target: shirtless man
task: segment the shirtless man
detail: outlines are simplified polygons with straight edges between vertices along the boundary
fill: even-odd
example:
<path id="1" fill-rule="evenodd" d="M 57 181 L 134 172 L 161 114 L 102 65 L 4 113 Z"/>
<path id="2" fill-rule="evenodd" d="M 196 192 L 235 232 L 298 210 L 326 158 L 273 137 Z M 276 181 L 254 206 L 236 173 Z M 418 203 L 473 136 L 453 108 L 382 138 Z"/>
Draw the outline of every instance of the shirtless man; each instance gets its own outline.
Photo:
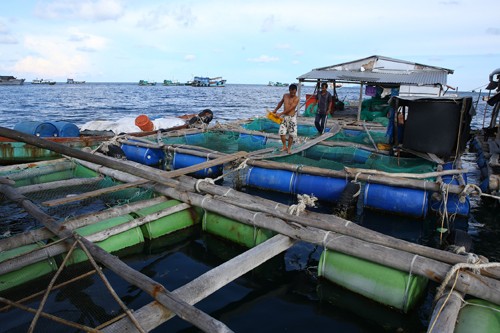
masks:
<path id="1" fill-rule="evenodd" d="M 282 98 L 273 112 L 279 117 L 284 118 L 279 128 L 279 133 L 283 146 L 281 151 L 286 151 L 290 154 L 292 145 L 294 140 L 297 136 L 296 108 L 299 102 L 298 96 L 296 95 L 297 91 L 297 87 L 294 83 L 289 86 L 289 93 L 284 94 Z M 277 110 L 281 108 L 284 104 L 284 109 L 282 113 L 277 113 Z M 288 134 L 288 148 L 286 144 L 287 140 L 286 135 Z"/>

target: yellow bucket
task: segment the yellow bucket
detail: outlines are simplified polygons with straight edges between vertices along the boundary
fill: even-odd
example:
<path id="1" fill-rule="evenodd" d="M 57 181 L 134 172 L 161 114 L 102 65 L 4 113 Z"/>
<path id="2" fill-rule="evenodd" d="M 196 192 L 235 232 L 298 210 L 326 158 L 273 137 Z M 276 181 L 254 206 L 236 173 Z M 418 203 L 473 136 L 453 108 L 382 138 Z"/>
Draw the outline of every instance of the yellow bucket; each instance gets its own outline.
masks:
<path id="1" fill-rule="evenodd" d="M 282 119 L 275 114 L 275 113 L 268 111 L 267 112 L 267 118 L 274 122 L 278 124 L 281 124 L 282 120 Z"/>

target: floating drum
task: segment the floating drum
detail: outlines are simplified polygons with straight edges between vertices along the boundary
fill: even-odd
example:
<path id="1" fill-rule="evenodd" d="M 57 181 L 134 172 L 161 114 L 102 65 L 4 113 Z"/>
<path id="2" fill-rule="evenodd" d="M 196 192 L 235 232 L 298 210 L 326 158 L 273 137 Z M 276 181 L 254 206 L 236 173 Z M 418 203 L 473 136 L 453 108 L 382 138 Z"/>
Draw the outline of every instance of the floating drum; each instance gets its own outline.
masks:
<path id="1" fill-rule="evenodd" d="M 460 310 L 455 327 L 454 333 L 467 333 L 471 332 L 478 333 L 500 332 L 500 306 L 496 305 L 496 304 L 479 299 L 470 299 L 466 303 Z"/>
<path id="2" fill-rule="evenodd" d="M 428 195 L 426 191 L 415 189 L 395 187 L 386 185 L 371 183 L 367 183 L 365 187 L 364 200 L 364 207 L 398 214 L 422 218 L 426 216 L 428 208 Z"/>
<path id="3" fill-rule="evenodd" d="M 428 281 L 426 278 L 413 274 L 388 267 L 352 256 L 329 250 L 325 250 L 322 254 L 318 266 L 318 275 L 323 277 L 334 283 L 382 304 L 396 308 L 406 313 L 413 308 L 425 291 Z"/>
<path id="4" fill-rule="evenodd" d="M 104 250 L 111 253 L 125 248 L 139 244 L 144 242 L 144 238 L 142 233 L 140 227 L 136 227 L 127 230 L 115 235 L 111 235 L 108 239 L 94 243 Z M 131 215 L 125 215 L 108 219 L 89 225 L 83 227 L 76 230 L 78 234 L 85 237 L 102 231 L 114 227 L 124 224 L 134 219 Z M 86 254 L 82 250 L 78 249 L 72 253 L 71 257 L 68 261 L 68 264 L 73 264 L 85 261 L 88 259 Z"/>
<path id="5" fill-rule="evenodd" d="M 57 128 L 59 137 L 78 137 L 80 136 L 80 132 L 78 127 L 74 124 L 70 122 L 60 121 L 55 121 L 51 123 Z"/>
<path id="6" fill-rule="evenodd" d="M 165 154 L 163 150 L 159 148 L 150 148 L 142 147 L 134 145 L 127 144 L 123 144 L 120 146 L 128 160 L 129 160 L 143 164 L 148 166 L 161 164 L 165 158 Z"/>
<path id="7" fill-rule="evenodd" d="M 142 131 L 153 131 L 154 129 L 154 125 L 151 121 L 147 115 L 141 114 L 143 115 L 139 115 L 135 120 L 135 125 L 139 127 Z"/>
<path id="8" fill-rule="evenodd" d="M 188 208 L 157 219 L 141 226 L 141 229 L 145 238 L 152 239 L 160 237 L 174 232 L 191 226 L 199 222 L 198 216 L 201 216 L 201 213 Z M 182 202 L 175 200 L 170 200 L 165 202 L 141 209 L 135 212 L 139 217 L 144 217 L 150 214 L 156 213 L 166 209 L 180 204 Z"/>
<path id="9" fill-rule="evenodd" d="M 310 195 L 312 194 L 319 199 L 325 201 L 338 201 L 348 181 L 344 178 L 337 178 L 314 175 L 306 174 L 302 173 L 298 173 L 296 181 L 295 189 L 294 193 L 301 194 L 306 194 Z"/>
<path id="10" fill-rule="evenodd" d="M 202 221 L 203 230 L 218 236 L 249 248 L 253 247 L 269 239 L 275 235 L 275 233 L 269 230 L 255 227 L 241 223 L 217 214 L 206 211 Z"/>
<path id="11" fill-rule="evenodd" d="M 433 198 L 431 198 L 431 210 L 435 212 L 444 213 L 444 208 L 450 214 L 455 214 L 461 216 L 468 216 L 470 212 L 470 200 L 468 196 L 461 198 L 456 194 L 449 194 L 449 195 L 446 201 L 446 208 L 443 200 L 436 200 Z"/>
<path id="12" fill-rule="evenodd" d="M 48 258 L 41 261 L 26 266 L 15 271 L 0 275 L 0 291 L 4 291 L 27 282 L 36 279 L 56 270 L 57 270 L 57 266 L 53 258 Z M 0 251 L 0 262 L 3 262 L 19 255 L 33 251 L 44 246 L 44 243 L 36 243 L 22 246 L 5 251 Z"/>
<path id="13" fill-rule="evenodd" d="M 246 182 L 247 186 L 250 186 L 266 190 L 271 190 L 286 193 L 296 193 L 295 191 L 296 173 L 287 170 L 273 169 L 269 169 L 257 167 L 254 166 L 249 168 L 247 175 Z"/>
<path id="14" fill-rule="evenodd" d="M 58 137 L 58 129 L 52 123 L 48 122 L 26 121 L 18 123 L 14 126 L 14 130 L 24 133 L 31 134 L 40 137 Z"/>
<path id="15" fill-rule="evenodd" d="M 173 159 L 172 164 L 173 169 L 179 169 L 203 163 L 209 161 L 209 159 L 205 157 L 196 156 L 188 154 L 184 154 L 176 152 Z M 197 177 L 207 177 L 214 178 L 222 175 L 223 171 L 223 166 L 222 164 L 200 170 L 191 174 Z"/>

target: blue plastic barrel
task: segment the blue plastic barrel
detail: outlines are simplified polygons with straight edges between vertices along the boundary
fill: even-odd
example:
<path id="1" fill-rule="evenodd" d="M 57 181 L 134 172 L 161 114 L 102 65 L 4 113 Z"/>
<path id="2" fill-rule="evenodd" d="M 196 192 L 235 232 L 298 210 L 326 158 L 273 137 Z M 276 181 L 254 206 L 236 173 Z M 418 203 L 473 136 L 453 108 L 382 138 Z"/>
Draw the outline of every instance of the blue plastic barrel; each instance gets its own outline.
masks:
<path id="1" fill-rule="evenodd" d="M 367 183 L 365 187 L 364 200 L 364 207 L 398 214 L 422 218 L 426 216 L 428 208 L 428 195 L 426 191 L 415 189 L 396 187 L 386 185 L 371 183 Z"/>
<path id="2" fill-rule="evenodd" d="M 134 161 L 148 166 L 157 165 L 161 164 L 165 158 L 165 153 L 162 149 L 158 149 L 141 147 L 133 145 L 126 144 L 122 144 L 121 148 L 125 154 L 128 160 Z"/>
<path id="3" fill-rule="evenodd" d="M 446 208 L 443 200 L 439 201 L 432 198 L 430 205 L 432 211 L 439 213 L 444 213 L 445 207 L 448 213 L 449 214 L 455 214 L 461 216 L 468 216 L 470 212 L 470 201 L 468 195 L 461 201 L 458 195 L 454 194 L 449 194 L 448 199 L 447 197 Z"/>
<path id="4" fill-rule="evenodd" d="M 179 169 L 203 163 L 209 160 L 205 157 L 196 156 L 188 154 L 184 154 L 176 152 L 173 159 L 172 166 L 173 169 Z M 214 178 L 222 175 L 223 171 L 223 166 L 222 164 L 200 170 L 193 173 L 194 176 L 201 177 L 207 177 Z"/>
<path id="5" fill-rule="evenodd" d="M 70 122 L 62 121 L 55 121 L 51 123 L 57 128 L 59 137 L 78 137 L 80 136 L 80 132 L 78 127 L 74 124 Z"/>
<path id="6" fill-rule="evenodd" d="M 285 170 L 275 169 L 269 169 L 252 166 L 249 170 L 247 174 L 246 180 L 247 186 L 250 186 L 266 190 L 272 190 L 280 192 L 289 193 L 295 193 L 295 188 L 296 176 L 295 172 Z"/>
<path id="7" fill-rule="evenodd" d="M 339 178 L 329 177 L 314 175 L 299 173 L 297 177 L 295 188 L 295 193 L 313 195 L 319 199 L 325 201 L 335 202 L 339 200 L 342 193 L 348 181 L 344 178 Z"/>
<path id="8" fill-rule="evenodd" d="M 24 121 L 19 123 L 14 126 L 14 130 L 24 133 L 35 135 L 39 137 L 58 137 L 58 131 L 56 127 L 52 123 L 48 122 L 28 121 Z"/>

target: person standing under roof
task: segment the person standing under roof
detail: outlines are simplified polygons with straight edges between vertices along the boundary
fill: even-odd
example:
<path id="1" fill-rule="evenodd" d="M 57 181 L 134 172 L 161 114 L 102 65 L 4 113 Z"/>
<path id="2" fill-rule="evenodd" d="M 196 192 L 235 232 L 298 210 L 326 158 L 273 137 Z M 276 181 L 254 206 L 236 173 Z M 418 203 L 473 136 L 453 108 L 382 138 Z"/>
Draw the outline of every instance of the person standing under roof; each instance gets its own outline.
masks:
<path id="1" fill-rule="evenodd" d="M 325 81 L 321 85 L 321 91 L 317 95 L 317 112 L 315 118 L 315 126 L 319 134 L 323 134 L 325 127 L 327 115 L 331 113 L 332 109 L 332 95 L 327 91 L 328 85 Z"/>
<path id="2" fill-rule="evenodd" d="M 283 145 L 281 151 L 287 151 L 290 155 L 292 145 L 294 140 L 297 136 L 297 127 L 296 112 L 296 108 L 299 102 L 299 99 L 297 95 L 297 87 L 294 83 L 289 86 L 289 93 L 284 94 L 282 98 L 276 107 L 273 112 L 277 116 L 283 118 L 283 120 L 280 125 L 279 132 L 280 137 Z M 284 107 L 283 112 L 277 114 L 277 112 L 283 105 Z M 287 134 L 288 136 L 288 148 L 287 145 Z"/>

